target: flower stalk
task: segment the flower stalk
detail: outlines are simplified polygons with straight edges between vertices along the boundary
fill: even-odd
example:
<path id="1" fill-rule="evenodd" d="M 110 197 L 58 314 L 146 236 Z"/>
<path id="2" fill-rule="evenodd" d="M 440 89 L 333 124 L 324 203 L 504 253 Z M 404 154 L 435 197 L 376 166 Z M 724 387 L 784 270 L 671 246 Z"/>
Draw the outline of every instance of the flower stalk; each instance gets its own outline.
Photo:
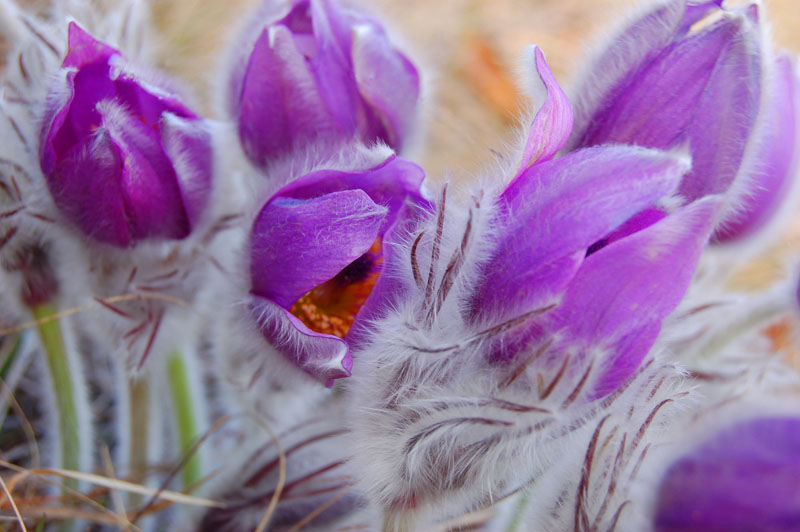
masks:
<path id="1" fill-rule="evenodd" d="M 190 380 L 186 363 L 183 355 L 178 349 L 171 353 L 167 362 L 167 372 L 175 419 L 175 424 L 178 440 L 182 455 L 191 451 L 192 447 L 198 438 L 198 424 L 193 406 Z M 182 469 L 182 480 L 185 488 L 190 489 L 198 484 L 203 476 L 201 460 L 199 455 L 195 452 L 186 462 Z"/>
<path id="2" fill-rule="evenodd" d="M 42 303 L 30 308 L 34 318 L 41 323 L 37 326 L 48 368 L 51 375 L 59 428 L 61 452 L 61 468 L 81 472 L 81 444 L 79 435 L 81 431 L 77 407 L 76 392 L 77 387 L 70 366 L 63 334 L 58 319 L 53 319 L 57 311 L 53 303 Z M 78 489 L 77 479 L 68 478 L 63 481 L 67 489 Z"/>

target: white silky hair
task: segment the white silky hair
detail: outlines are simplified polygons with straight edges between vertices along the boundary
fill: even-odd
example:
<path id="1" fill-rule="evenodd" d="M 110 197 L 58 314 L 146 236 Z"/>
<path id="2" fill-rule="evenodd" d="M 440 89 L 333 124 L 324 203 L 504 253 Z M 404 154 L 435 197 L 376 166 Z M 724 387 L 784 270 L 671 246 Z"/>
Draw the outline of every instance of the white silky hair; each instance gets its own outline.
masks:
<path id="1" fill-rule="evenodd" d="M 556 358 L 547 355 L 550 347 L 558 342 L 558 335 L 525 344 L 513 361 L 490 364 L 487 360 L 493 346 L 503 342 L 503 333 L 535 316 L 536 312 L 493 325 L 469 320 L 469 301 L 479 281 L 480 268 L 496 238 L 491 222 L 496 197 L 465 194 L 461 201 L 448 199 L 443 187 L 437 212 L 412 229 L 396 251 L 401 257 L 399 264 L 385 264 L 385 274 L 403 283 L 407 296 L 373 324 L 370 343 L 354 353 L 354 373 L 347 385 L 351 395 L 352 413 L 350 420 L 364 489 L 384 511 L 387 525 L 399 527 L 417 525 L 486 506 L 532 483 L 542 487 L 551 468 L 568 467 L 564 457 L 582 448 L 586 436 L 608 411 L 626 412 L 643 394 L 626 390 L 650 384 L 661 366 L 650 361 L 631 384 L 597 401 L 587 399 L 607 351 L 601 346 Z M 558 501 L 559 493 L 547 493 L 547 501 Z"/>

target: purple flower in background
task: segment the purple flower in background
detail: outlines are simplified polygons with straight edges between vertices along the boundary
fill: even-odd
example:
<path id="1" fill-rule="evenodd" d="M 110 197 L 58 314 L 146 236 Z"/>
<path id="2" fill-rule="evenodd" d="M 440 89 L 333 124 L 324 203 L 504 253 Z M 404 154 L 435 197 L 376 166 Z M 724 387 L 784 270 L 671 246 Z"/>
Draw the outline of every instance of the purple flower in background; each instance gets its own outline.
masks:
<path id="1" fill-rule="evenodd" d="M 261 209 L 253 225 L 250 248 L 252 294 L 251 309 L 258 322 L 261 332 L 283 355 L 313 377 L 329 383 L 334 379 L 349 376 L 352 362 L 346 336 L 379 276 L 383 259 L 382 237 L 390 230 L 407 199 L 422 201 L 418 191 L 425 174 L 417 165 L 392 155 L 376 166 L 359 171 L 317 170 L 297 179 L 277 192 Z"/>
<path id="2" fill-rule="evenodd" d="M 295 0 L 288 2 L 273 2 L 266 7 L 253 34 L 258 37 L 247 45 L 247 51 L 234 71 L 230 89 L 230 109 L 238 124 L 238 131 L 245 153 L 254 164 L 263 167 L 269 162 L 313 141 L 337 141 L 355 138 L 367 143 L 382 141 L 399 153 L 405 146 L 416 118 L 420 89 L 419 75 L 413 64 L 391 44 L 383 28 L 374 18 L 338 6 L 331 0 Z"/>
<path id="3" fill-rule="evenodd" d="M 656 504 L 653 528 L 654 532 L 787 532 L 800 530 L 800 419 L 788 417 L 754 419 L 739 423 L 718 433 L 693 451 L 672 464 L 661 481 Z"/>
<path id="4" fill-rule="evenodd" d="M 726 222 L 731 222 L 716 234 L 718 239 L 726 240 L 742 236 L 764 222 L 775 208 L 791 173 L 796 124 L 794 82 L 788 60 L 771 57 L 763 45 L 757 5 L 751 5 L 739 10 L 722 9 L 719 0 L 696 3 L 679 0 L 670 0 L 647 12 L 617 36 L 591 66 L 578 92 L 575 126 L 567 148 L 571 150 L 608 143 L 623 143 L 663 149 L 687 145 L 692 156 L 692 168 L 682 181 L 678 192 L 689 202 L 711 194 L 727 194 Z"/>
<path id="5" fill-rule="evenodd" d="M 175 94 L 141 75 L 118 51 L 95 39 L 74 23 L 70 23 L 68 49 L 58 80 L 50 94 L 41 137 L 40 163 L 53 199 L 63 214 L 91 238 L 118 247 L 126 247 L 148 238 L 182 239 L 188 236 L 199 220 L 208 201 L 211 185 L 212 158 L 210 136 L 201 120 L 182 103 Z"/>

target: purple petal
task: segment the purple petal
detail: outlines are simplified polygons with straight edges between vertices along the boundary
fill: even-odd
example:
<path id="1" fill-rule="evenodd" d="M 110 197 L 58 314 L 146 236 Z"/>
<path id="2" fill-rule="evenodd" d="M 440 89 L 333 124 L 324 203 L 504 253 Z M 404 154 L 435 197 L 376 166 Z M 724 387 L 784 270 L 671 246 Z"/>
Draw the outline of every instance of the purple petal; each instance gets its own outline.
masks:
<path id="1" fill-rule="evenodd" d="M 293 182 L 279 191 L 276 196 L 307 199 L 334 192 L 355 189 L 360 189 L 367 193 L 374 202 L 389 209 L 383 229 L 393 222 L 399 210 L 408 198 L 417 201 L 422 201 L 419 191 L 425 176 L 423 169 L 414 163 L 392 155 L 380 165 L 365 172 L 346 172 L 334 170 L 320 170 L 307 175 Z"/>
<path id="2" fill-rule="evenodd" d="M 721 56 L 734 40 L 740 37 L 741 20 L 730 17 L 707 30 L 679 41 L 669 46 L 623 87 L 618 87 L 607 102 L 591 117 L 591 121 L 576 146 L 589 146 L 607 143 L 630 143 L 657 148 L 668 149 L 685 140 L 687 128 L 697 120 L 698 102 L 706 90 Z M 708 142 L 716 147 L 717 142 Z"/>
<path id="3" fill-rule="evenodd" d="M 67 67 L 81 68 L 92 63 L 97 63 L 106 64 L 109 58 L 114 55 L 119 53 L 119 51 L 96 39 L 74 22 L 70 22 L 68 26 L 68 51 L 62 66 Z"/>
<path id="4" fill-rule="evenodd" d="M 332 278 L 349 264 L 368 251 L 378 236 L 388 210 L 375 204 L 363 190 L 345 190 L 306 200 L 282 197 L 273 198 L 264 207 L 255 220 L 251 240 L 251 265 L 252 293 L 272 300 L 287 309 L 312 288 Z"/>
<path id="5" fill-rule="evenodd" d="M 183 207 L 189 222 L 190 231 L 197 225 L 208 203 L 212 185 L 213 158 L 210 133 L 202 120 L 185 119 L 170 113 L 164 113 L 161 118 L 160 126 L 162 146 L 174 169 Z"/>
<path id="6" fill-rule="evenodd" d="M 123 162 L 118 149 L 106 130 L 101 129 L 84 144 L 75 146 L 66 154 L 61 157 L 58 162 L 47 175 L 47 184 L 54 201 L 64 215 L 73 222 L 87 235 L 99 241 L 119 247 L 128 247 L 132 240 L 121 182 L 121 177 Z M 88 175 L 94 179 L 83 179 Z"/>
<path id="7" fill-rule="evenodd" d="M 338 127 L 338 132 L 345 137 L 350 137 L 358 131 L 357 117 L 360 100 L 353 78 L 353 68 L 349 53 L 352 45 L 351 26 L 342 10 L 330 0 L 310 0 L 310 8 L 314 34 L 317 43 L 315 56 L 309 58 L 310 68 L 317 82 L 321 96 Z M 362 119 L 369 119 L 366 115 Z"/>
<path id="8" fill-rule="evenodd" d="M 650 206 L 658 199 L 673 192 L 688 167 L 687 161 L 662 152 L 640 148 L 623 146 L 585 149 L 555 160 L 530 167 L 510 185 L 500 198 L 503 213 L 497 222 L 502 228 L 495 254 L 483 269 L 485 281 L 479 287 L 473 302 L 473 317 L 490 317 L 494 320 L 521 315 L 551 303 L 553 298 L 563 290 L 583 260 L 588 248 L 638 212 Z"/>
<path id="9" fill-rule="evenodd" d="M 594 396 L 600 397 L 615 389 L 635 371 L 655 340 L 660 322 L 678 305 L 689 285 L 701 254 L 706 245 L 719 208 L 719 198 L 709 197 L 687 206 L 645 229 L 620 240 L 587 257 L 567 288 L 561 304 L 549 317 L 551 330 L 558 331 L 569 345 L 582 349 L 606 348 L 613 355 L 602 364 L 603 370 L 595 384 Z"/>
<path id="10" fill-rule="evenodd" d="M 622 31 L 592 65 L 575 98 L 575 121 L 570 144 L 570 149 L 588 144 L 582 140 L 586 135 L 586 129 L 590 127 L 603 106 L 608 106 L 608 99 L 613 97 L 614 92 L 630 84 L 641 68 L 655 59 L 673 39 L 683 20 L 685 8 L 685 0 L 671 0 L 644 15 Z"/>
<path id="11" fill-rule="evenodd" d="M 659 207 L 649 207 L 633 216 L 618 228 L 608 235 L 591 246 L 587 252 L 587 255 L 594 253 L 606 246 L 620 239 L 642 230 L 650 226 L 664 218 L 668 214 Z"/>
<path id="12" fill-rule="evenodd" d="M 314 378 L 331 386 L 333 380 L 350 376 L 353 363 L 349 348 L 346 342 L 334 336 L 314 332 L 289 312 L 269 299 L 252 294 L 250 309 L 258 324 L 261 333 L 279 352 L 298 367 Z"/>
<path id="13" fill-rule="evenodd" d="M 405 203 L 398 213 L 395 222 L 385 233 L 382 241 L 383 265 L 378 279 L 366 301 L 361 308 L 346 337 L 349 345 L 356 351 L 371 339 L 371 326 L 374 321 L 384 317 L 387 311 L 397 308 L 398 304 L 404 300 L 412 287 L 406 284 L 406 278 L 399 272 L 404 270 L 398 264 L 409 259 L 402 252 L 407 249 L 405 244 L 412 239 L 412 235 L 421 220 L 431 212 L 424 203 Z"/>
<path id="14" fill-rule="evenodd" d="M 520 168 L 524 169 L 533 164 L 550 160 L 566 143 L 570 135 L 573 123 L 573 112 L 568 99 L 553 75 L 541 50 L 537 47 L 532 48 L 530 61 L 534 64 L 538 78 L 533 92 L 545 95 L 539 97 L 542 102 L 533 120 L 521 159 Z"/>
<path id="15" fill-rule="evenodd" d="M 662 481 L 658 495 L 653 531 L 661 532 L 787 532 L 800 530 L 800 419 L 775 417 L 756 419 L 740 423 L 718 434 L 694 451 L 672 465 Z"/>
<path id="16" fill-rule="evenodd" d="M 760 33 L 751 28 L 746 18 L 731 16 L 728 22 L 720 26 L 730 32 L 729 41 L 721 53 L 713 73 L 698 100 L 696 110 L 686 128 L 693 160 L 693 167 L 680 187 L 681 194 L 691 201 L 708 194 L 715 194 L 727 191 L 738 174 L 759 109 L 761 94 L 761 60 L 759 48 Z"/>
<path id="17" fill-rule="evenodd" d="M 248 64 L 243 82 L 238 121 L 240 138 L 247 156 L 257 165 L 264 166 L 271 159 L 285 156 L 293 147 L 337 129 L 324 104 L 315 80 L 310 71 L 302 54 L 296 49 L 292 35 L 285 26 L 272 26 L 263 32 L 255 45 Z"/>
<path id="18" fill-rule="evenodd" d="M 727 241 L 750 235 L 765 224 L 775 212 L 784 198 L 794 171 L 795 152 L 797 140 L 798 86 L 791 60 L 787 57 L 780 57 L 775 64 L 774 94 L 768 103 L 769 107 L 764 112 L 763 124 L 750 140 L 759 148 L 754 159 L 755 171 L 742 177 L 748 185 L 748 193 L 737 208 L 740 212 L 729 223 L 725 223 L 715 235 L 718 240 Z"/>
<path id="19" fill-rule="evenodd" d="M 190 231 L 189 222 L 184 208 L 173 165 L 164 152 L 157 132 L 115 102 L 105 101 L 98 104 L 98 110 L 102 118 L 101 127 L 105 129 L 119 150 L 123 165 L 120 178 L 131 234 L 134 240 L 149 238 L 165 238 L 178 239 L 186 237 Z M 90 177 L 97 180 L 99 175 Z"/>
<path id="20" fill-rule="evenodd" d="M 393 47 L 382 30 L 368 24 L 355 26 L 352 52 L 353 70 L 358 88 L 365 101 L 375 110 L 374 114 L 382 120 L 382 128 L 386 133 L 382 136 L 379 131 L 372 135 L 363 135 L 368 138 L 385 137 L 386 143 L 398 152 L 402 150 L 404 140 L 409 136 L 415 122 L 420 91 L 419 74 L 413 64 Z"/>

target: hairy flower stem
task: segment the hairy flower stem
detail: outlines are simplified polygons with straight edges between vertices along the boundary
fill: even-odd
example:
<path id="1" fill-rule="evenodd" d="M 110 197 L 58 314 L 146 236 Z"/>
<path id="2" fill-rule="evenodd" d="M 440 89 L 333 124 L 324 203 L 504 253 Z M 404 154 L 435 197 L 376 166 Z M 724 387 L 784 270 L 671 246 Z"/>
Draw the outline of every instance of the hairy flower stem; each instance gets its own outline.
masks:
<path id="1" fill-rule="evenodd" d="M 61 467 L 68 470 L 81 471 L 81 458 L 79 417 L 77 410 L 76 386 L 67 357 L 65 344 L 59 320 L 51 319 L 38 324 L 38 330 L 52 380 L 59 427 L 61 451 Z M 50 318 L 57 312 L 51 303 L 43 303 L 31 308 L 34 319 L 39 320 Z M 69 488 L 77 490 L 78 482 L 74 479 L 64 479 L 64 485 Z"/>
<path id="2" fill-rule="evenodd" d="M 382 532 L 412 532 L 415 530 L 413 517 L 407 513 L 386 512 L 384 515 L 384 519 Z"/>
<path id="3" fill-rule="evenodd" d="M 512 515 L 511 520 L 508 526 L 505 530 L 505 532 L 518 532 L 524 513 L 530 502 L 530 491 L 524 490 L 520 495 Z"/>
<path id="4" fill-rule="evenodd" d="M 149 455 L 148 451 L 150 414 L 150 379 L 146 376 L 129 381 L 130 407 L 130 433 L 133 437 L 129 450 L 130 472 L 128 480 L 137 484 L 145 484 L 147 477 L 147 472 L 149 465 Z M 143 496 L 136 494 L 131 494 L 129 501 L 130 507 L 138 507 L 143 501 Z"/>
<path id="5" fill-rule="evenodd" d="M 182 455 L 190 451 L 199 436 L 197 428 L 198 424 L 195 414 L 187 366 L 181 352 L 174 350 L 167 362 L 167 370 L 179 443 Z M 202 478 L 202 468 L 199 454 L 194 453 L 185 464 L 182 471 L 183 486 L 188 489 L 198 484 Z"/>

